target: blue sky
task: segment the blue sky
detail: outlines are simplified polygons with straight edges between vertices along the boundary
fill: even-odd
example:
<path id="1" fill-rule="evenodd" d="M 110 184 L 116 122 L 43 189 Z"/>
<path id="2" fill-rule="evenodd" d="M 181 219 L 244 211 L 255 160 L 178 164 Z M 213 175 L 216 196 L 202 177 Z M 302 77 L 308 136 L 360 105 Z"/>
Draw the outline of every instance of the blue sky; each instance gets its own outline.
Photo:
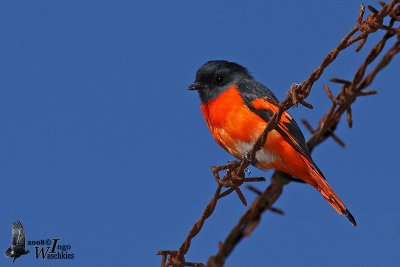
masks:
<path id="1" fill-rule="evenodd" d="M 35 261 L 32 253 L 17 260 L 14 266 L 159 266 L 160 258 L 155 255 L 159 249 L 177 249 L 217 187 L 208 168 L 212 164 L 223 164 L 233 158 L 214 142 L 200 114 L 198 95 L 185 89 L 193 81 L 196 68 L 209 59 L 228 59 L 245 65 L 257 79 L 270 87 L 281 100 L 292 83 L 303 81 L 355 23 L 360 1 L 177 1 L 17 1 L 5 0 L 0 3 L 0 181 L 0 249 L 6 249 L 10 242 L 11 220 L 20 219 L 25 226 L 28 241 L 59 237 L 62 243 L 71 245 L 75 260 Z M 344 150 L 331 140 L 316 149 L 313 157 L 333 187 L 355 216 L 360 226 L 353 228 L 345 218 L 337 214 L 310 185 L 290 184 L 276 205 L 287 213 L 284 217 L 266 212 L 254 234 L 239 245 L 227 262 L 227 266 L 393 266 L 399 262 L 400 216 L 396 195 L 400 184 L 399 176 L 394 167 L 398 165 L 398 133 L 400 129 L 394 109 L 399 96 L 398 84 L 400 62 L 398 58 L 378 76 L 371 88 L 379 90 L 379 95 L 361 99 L 353 107 L 354 127 L 350 130 L 343 122 L 337 132 L 348 145 Z M 204 261 L 217 250 L 218 241 L 223 239 L 246 209 L 233 194 L 220 201 L 214 214 L 194 241 L 187 257 L 189 261 Z M 356 54 L 352 48 L 343 54 L 315 86 L 309 100 L 316 107 L 312 111 L 301 107 L 290 112 L 297 119 L 306 118 L 315 126 L 330 104 L 321 87 L 332 77 L 350 78 L 368 50 Z M 0 257 L 0 266 L 12 266 L 9 259 Z M 253 193 L 244 190 L 249 202 L 254 198 Z M 262 190 L 268 183 L 256 185 Z M 368 44 L 378 40 L 373 36 Z M 252 174 L 262 174 L 254 168 Z"/>

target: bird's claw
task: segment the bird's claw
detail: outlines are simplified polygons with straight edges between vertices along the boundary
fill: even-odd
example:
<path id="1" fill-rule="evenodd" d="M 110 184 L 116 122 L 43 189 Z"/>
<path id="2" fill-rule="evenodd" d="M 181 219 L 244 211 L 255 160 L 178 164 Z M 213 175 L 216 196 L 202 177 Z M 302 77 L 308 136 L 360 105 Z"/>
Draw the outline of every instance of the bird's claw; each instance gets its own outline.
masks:
<path id="1" fill-rule="evenodd" d="M 248 154 L 246 153 L 242 158 L 242 160 L 248 163 L 250 162 L 250 158 Z"/>

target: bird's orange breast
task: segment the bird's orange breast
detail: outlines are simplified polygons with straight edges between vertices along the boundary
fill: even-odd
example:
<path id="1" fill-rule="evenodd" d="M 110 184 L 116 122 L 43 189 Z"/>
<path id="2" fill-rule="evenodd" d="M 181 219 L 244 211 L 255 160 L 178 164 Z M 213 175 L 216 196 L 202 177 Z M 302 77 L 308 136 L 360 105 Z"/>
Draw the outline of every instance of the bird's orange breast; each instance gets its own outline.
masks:
<path id="1" fill-rule="evenodd" d="M 267 124 L 267 122 L 250 110 L 244 102 L 240 93 L 236 85 L 233 86 L 221 94 L 215 99 L 201 105 L 201 110 L 208 126 L 215 140 L 230 153 L 237 158 L 240 159 L 250 151 L 258 137 L 261 135 Z M 257 152 L 256 157 L 258 161 L 256 166 L 263 169 L 275 168 L 289 173 L 295 175 L 295 169 L 300 168 L 304 164 L 295 150 L 276 130 L 272 130 L 268 135 L 264 148 Z M 270 109 L 276 112 L 277 108 L 272 103 Z M 253 105 L 257 106 L 257 101 L 255 100 Z"/>
<path id="2" fill-rule="evenodd" d="M 207 124 L 214 136 L 229 134 L 230 137 L 237 141 L 246 142 L 250 142 L 254 139 L 253 136 L 258 135 L 262 131 L 266 124 L 266 122 L 258 116 L 252 112 L 250 110 L 243 101 L 243 100 L 238 90 L 236 84 L 220 95 L 215 99 L 207 103 L 202 103 L 201 108 L 202 112 Z"/>
<path id="3" fill-rule="evenodd" d="M 201 105 L 201 110 L 208 126 L 215 140 L 229 152 L 236 157 L 240 158 L 251 149 L 252 145 L 265 128 L 266 122 L 261 118 L 252 112 L 245 104 L 236 85 L 234 85 L 220 95 L 215 99 Z"/>

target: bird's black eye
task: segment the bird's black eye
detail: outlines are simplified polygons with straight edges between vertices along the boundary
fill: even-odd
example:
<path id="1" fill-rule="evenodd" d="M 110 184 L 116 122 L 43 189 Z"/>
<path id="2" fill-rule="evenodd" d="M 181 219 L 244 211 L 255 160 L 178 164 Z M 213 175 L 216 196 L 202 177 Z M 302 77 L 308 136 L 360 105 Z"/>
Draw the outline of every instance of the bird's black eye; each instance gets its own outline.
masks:
<path id="1" fill-rule="evenodd" d="M 223 81 L 224 80 L 222 75 L 217 75 L 215 79 L 215 83 L 217 84 L 221 84 Z"/>

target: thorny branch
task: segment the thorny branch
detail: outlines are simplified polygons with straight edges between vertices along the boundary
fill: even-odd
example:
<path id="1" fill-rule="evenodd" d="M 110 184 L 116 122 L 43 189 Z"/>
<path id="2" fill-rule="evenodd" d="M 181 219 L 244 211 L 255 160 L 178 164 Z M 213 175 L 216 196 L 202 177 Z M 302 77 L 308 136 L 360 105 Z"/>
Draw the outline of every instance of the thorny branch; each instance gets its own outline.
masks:
<path id="1" fill-rule="evenodd" d="M 328 53 L 321 63 L 306 80 L 299 84 L 293 84 L 289 90 L 285 99 L 280 102 L 278 112 L 274 115 L 248 155 L 240 161 L 234 161 L 222 166 L 216 167 L 212 166 L 212 171 L 218 185 L 213 197 L 207 205 L 203 213 L 193 226 L 178 251 L 159 251 L 157 255 L 162 255 L 161 266 L 206 266 L 201 263 L 186 262 L 184 257 L 189 249 L 191 241 L 200 231 L 206 219 L 211 216 L 219 199 L 235 191 L 243 203 L 247 206 L 247 202 L 239 187 L 245 182 L 251 182 L 266 181 L 263 177 L 245 178 L 245 173 L 249 165 L 254 161 L 256 153 L 265 143 L 268 133 L 276 127 L 282 114 L 291 107 L 301 104 L 308 108 L 313 106 L 305 101 L 311 91 L 313 85 L 320 78 L 324 71 L 336 58 L 342 51 L 358 41 L 356 51 L 360 50 L 366 42 L 369 35 L 379 30 L 387 31 L 382 39 L 374 46 L 358 69 L 351 81 L 335 78 L 330 81 L 342 84 L 340 93 L 334 97 L 328 85 L 324 88 L 333 105 L 328 112 L 321 120 L 316 130 L 306 121 L 302 121 L 313 135 L 307 143 L 311 152 L 318 145 L 331 137 L 343 147 L 345 143 L 334 133 L 342 115 L 346 112 L 348 125 L 352 128 L 352 116 L 351 105 L 356 101 L 357 97 L 375 94 L 375 91 L 361 91 L 371 84 L 377 73 L 387 66 L 395 55 L 400 52 L 400 27 L 394 27 L 395 23 L 400 22 L 400 0 L 394 0 L 387 4 L 380 2 L 381 7 L 380 11 L 369 5 L 368 9 L 373 13 L 364 18 L 365 7 L 361 6 L 356 25 L 342 40 L 337 47 Z M 258 196 L 231 231 L 224 242 L 220 243 L 219 250 L 217 254 L 209 258 L 207 266 L 223 266 L 226 259 L 238 243 L 245 237 L 250 235 L 259 222 L 263 213 L 268 210 L 280 213 L 282 212 L 272 206 L 283 192 L 283 187 L 291 181 L 292 177 L 276 170 L 271 177 L 271 183 L 264 192 L 257 192 Z M 397 40 L 372 70 L 366 75 L 367 67 L 376 59 L 383 49 L 387 41 L 396 35 Z M 391 17 L 388 25 L 384 25 L 384 18 Z M 221 179 L 218 173 L 223 170 L 227 172 Z M 229 188 L 221 193 L 223 187 Z"/>
<path id="2" fill-rule="evenodd" d="M 226 258 L 232 251 L 235 246 L 240 242 L 242 238 L 248 236 L 259 223 L 262 213 L 271 208 L 271 207 L 279 197 L 283 191 L 283 187 L 290 182 L 291 177 L 284 173 L 275 170 L 272 176 L 270 185 L 252 204 L 222 244 L 217 254 L 209 259 L 207 266 L 222 266 Z M 336 141 L 340 144 L 344 144 L 333 132 L 336 128 L 342 115 L 349 110 L 351 106 L 355 101 L 357 97 L 362 96 L 369 95 L 375 91 L 361 91 L 362 88 L 361 83 L 350 90 L 346 87 L 342 87 L 341 91 L 335 99 L 329 112 L 323 117 L 317 130 L 313 131 L 313 135 L 307 143 L 310 150 L 314 149 L 318 145 L 331 136 Z M 384 56 L 380 61 L 375 69 L 370 72 L 362 81 L 367 81 L 371 75 L 376 74 L 377 68 L 381 69 L 388 64 L 394 55 L 400 52 L 400 41 L 397 41 L 393 46 Z M 340 102 L 344 95 L 351 95 L 351 99 L 347 98 L 344 102 Z M 376 52 L 381 42 L 370 52 Z M 349 86 L 354 86 L 351 82 Z"/>

